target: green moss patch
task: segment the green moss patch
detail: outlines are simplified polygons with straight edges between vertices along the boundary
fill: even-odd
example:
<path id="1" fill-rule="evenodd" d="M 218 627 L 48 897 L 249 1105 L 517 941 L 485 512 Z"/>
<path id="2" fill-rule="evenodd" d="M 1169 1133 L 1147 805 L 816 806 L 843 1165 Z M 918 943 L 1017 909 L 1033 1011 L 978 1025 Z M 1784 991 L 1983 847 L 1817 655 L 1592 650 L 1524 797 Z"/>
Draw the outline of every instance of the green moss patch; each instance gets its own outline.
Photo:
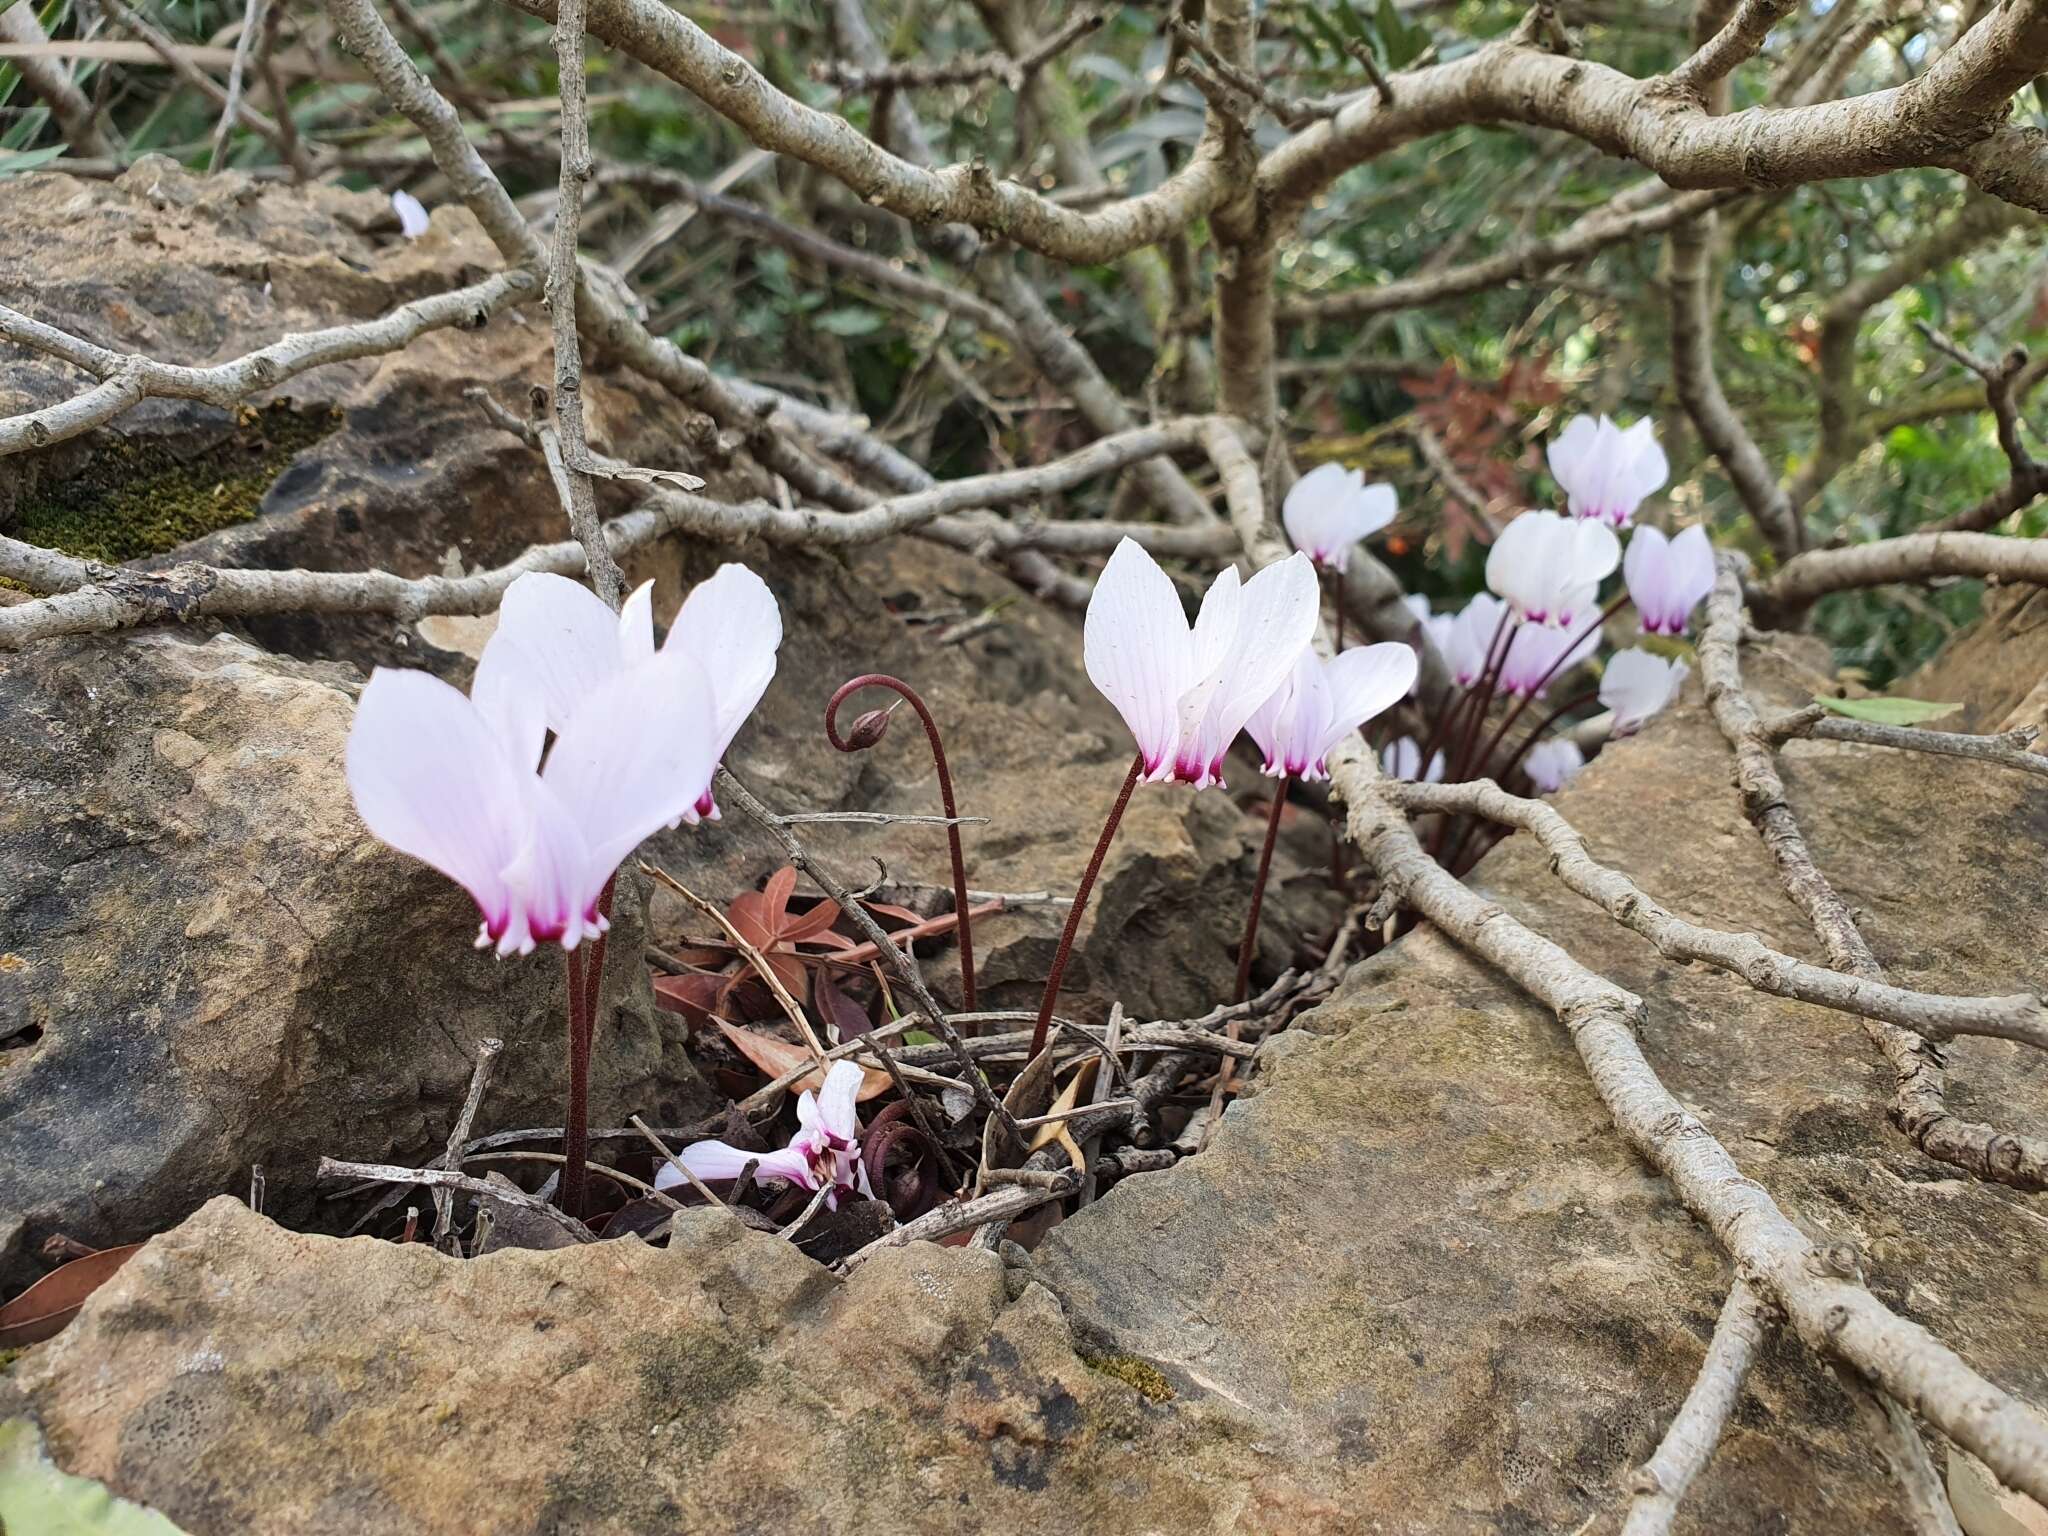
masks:
<path id="1" fill-rule="evenodd" d="M 1143 1360 L 1131 1355 L 1118 1354 L 1101 1356 L 1083 1356 L 1084 1363 L 1097 1372 L 1129 1385 L 1149 1402 L 1161 1403 L 1174 1399 L 1175 1393 L 1168 1379 L 1158 1368 Z"/>
<path id="2" fill-rule="evenodd" d="M 189 540 L 254 518 L 267 488 L 301 451 L 331 434 L 341 423 L 341 412 L 328 406 L 302 412 L 280 402 L 241 412 L 233 431 L 217 444 L 195 450 L 163 438 L 106 439 L 83 470 L 58 483 L 41 486 L 22 503 L 12 534 L 28 543 L 114 564 L 165 552 Z"/>

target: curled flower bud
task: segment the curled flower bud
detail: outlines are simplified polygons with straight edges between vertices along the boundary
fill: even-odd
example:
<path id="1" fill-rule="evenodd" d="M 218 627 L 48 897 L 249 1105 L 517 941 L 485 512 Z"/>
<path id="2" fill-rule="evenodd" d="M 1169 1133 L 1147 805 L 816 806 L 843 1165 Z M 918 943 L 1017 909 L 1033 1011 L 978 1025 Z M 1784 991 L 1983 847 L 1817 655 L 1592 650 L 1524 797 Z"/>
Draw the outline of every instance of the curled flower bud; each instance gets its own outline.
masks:
<path id="1" fill-rule="evenodd" d="M 867 711 L 856 718 L 849 729 L 846 739 L 846 750 L 857 751 L 872 748 L 883 739 L 896 705 Z"/>

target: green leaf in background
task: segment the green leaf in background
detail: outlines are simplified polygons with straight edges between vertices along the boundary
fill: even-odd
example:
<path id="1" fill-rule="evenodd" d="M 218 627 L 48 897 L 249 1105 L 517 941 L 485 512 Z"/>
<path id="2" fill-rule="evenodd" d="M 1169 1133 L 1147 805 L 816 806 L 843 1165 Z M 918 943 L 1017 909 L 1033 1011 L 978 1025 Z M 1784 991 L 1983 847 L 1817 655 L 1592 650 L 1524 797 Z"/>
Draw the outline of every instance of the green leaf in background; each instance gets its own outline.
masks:
<path id="1" fill-rule="evenodd" d="M 874 334 L 885 326 L 885 317 L 874 310 L 862 308 L 838 308 L 818 316 L 814 322 L 818 328 L 841 338 L 854 338 Z"/>
<path id="2" fill-rule="evenodd" d="M 68 146 L 63 143 L 33 150 L 4 153 L 0 153 L 0 179 L 31 170 L 58 158 L 66 153 Z"/>
<path id="3" fill-rule="evenodd" d="M 1872 723 L 1896 726 L 1913 726 L 1954 712 L 1962 707 L 1960 703 L 1945 703 L 1893 697 L 1876 697 L 1856 699 L 1820 697 L 1814 701 L 1830 713 Z"/>
<path id="4" fill-rule="evenodd" d="M 114 1495 L 99 1482 L 61 1472 L 47 1457 L 38 1428 L 25 1417 L 0 1422 L 0 1532 L 30 1536 L 185 1536 L 182 1531 L 162 1515 Z"/>

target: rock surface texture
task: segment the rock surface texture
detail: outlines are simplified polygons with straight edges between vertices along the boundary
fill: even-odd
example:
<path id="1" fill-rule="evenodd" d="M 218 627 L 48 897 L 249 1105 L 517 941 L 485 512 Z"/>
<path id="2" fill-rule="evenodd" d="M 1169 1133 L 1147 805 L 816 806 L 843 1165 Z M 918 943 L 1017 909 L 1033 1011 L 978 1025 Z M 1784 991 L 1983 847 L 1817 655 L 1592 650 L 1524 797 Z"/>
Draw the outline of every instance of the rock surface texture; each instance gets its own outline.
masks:
<path id="1" fill-rule="evenodd" d="M 562 962 L 550 953 L 502 961 L 472 948 L 476 909 L 452 882 L 369 841 L 356 820 L 340 768 L 357 683 L 352 668 L 281 660 L 233 638 L 159 633 L 53 641 L 0 659 L 0 1230 L 0 1270 L 10 1291 L 40 1272 L 29 1255 L 56 1231 L 96 1246 L 134 1240 L 172 1224 L 216 1193 L 247 1188 L 252 1162 L 266 1167 L 273 1209 L 288 1220 L 312 1215 L 312 1169 L 322 1154 L 367 1159 L 438 1149 L 463 1099 L 477 1039 L 504 1040 L 489 1102 L 500 1123 L 559 1124 L 563 1077 Z M 680 1048 L 682 1020 L 655 1010 L 642 966 L 611 965 L 592 1084 L 597 1114 L 652 1106 L 667 1124 L 711 1106 Z M 631 957 L 642 947 L 640 913 L 621 903 L 617 951 Z"/>
<path id="2" fill-rule="evenodd" d="M 1619 1142 L 1555 1022 L 1425 929 L 1354 971 L 1339 997 L 1308 1018 L 1198 1159 L 1131 1180 L 1051 1234 L 1030 1270 L 1003 1275 L 992 1256 L 918 1247 L 836 1280 L 773 1240 L 698 1214 L 676 1252 L 619 1243 L 458 1263 L 415 1248 L 291 1236 L 221 1200 L 138 1256 L 59 1339 L 30 1353 L 10 1374 L 61 1464 L 161 1509 L 199 1536 L 250 1529 L 289 1533 L 952 1530 L 1203 1532 L 1613 1531 L 1630 1469 L 1650 1451 L 1691 1380 L 1729 1276 L 1710 1240 Z M 1962 1182 L 1908 1150 L 1882 1119 L 1888 1087 L 1853 1021 L 1754 994 L 1733 978 L 1671 967 L 1556 884 L 1530 848 L 1510 842 L 1480 870 L 1489 894 L 1649 1000 L 1648 1052 L 1665 1079 L 1817 1238 L 1854 1244 L 1872 1288 L 2030 1401 L 2048 1401 L 2048 1226 L 2010 1191 Z M 1989 991 L 2030 981 L 2044 900 L 2019 867 L 1985 853 L 2048 832 L 2048 803 L 2029 781 L 1974 765 L 1801 744 L 1788 753 L 1788 781 L 1820 853 L 1901 982 Z M 1701 706 L 1691 701 L 1599 760 L 1559 801 L 1594 848 L 1683 914 L 1811 952 L 1726 784 L 1722 746 Z M 1679 1532 L 1905 1532 L 1890 1485 L 1838 1388 L 1796 1344 L 1769 1345 L 1727 1442 L 1680 1512 Z M 1991 1043 L 1955 1049 L 1956 1105 L 2039 1129 L 2048 1095 L 2036 1066 Z M 1748 661 L 1762 693 L 1788 706 L 1810 682 L 1802 647 Z M 1682 804 L 1699 835 L 1683 843 L 1658 835 Z"/>

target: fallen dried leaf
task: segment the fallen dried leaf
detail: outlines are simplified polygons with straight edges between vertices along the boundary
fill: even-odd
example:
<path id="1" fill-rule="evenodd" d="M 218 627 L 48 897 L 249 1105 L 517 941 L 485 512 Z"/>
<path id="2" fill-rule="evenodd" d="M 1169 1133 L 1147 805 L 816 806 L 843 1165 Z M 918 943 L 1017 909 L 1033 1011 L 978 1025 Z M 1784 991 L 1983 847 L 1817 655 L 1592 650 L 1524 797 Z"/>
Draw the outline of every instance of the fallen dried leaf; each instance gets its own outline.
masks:
<path id="1" fill-rule="evenodd" d="M 142 1245 L 132 1244 L 101 1250 L 71 1261 L 40 1279 L 0 1309 L 0 1348 L 20 1347 L 54 1337 L 76 1315 L 87 1298 L 118 1271 Z"/>
<path id="2" fill-rule="evenodd" d="M 816 1058 L 807 1047 L 744 1029 L 716 1019 L 719 1028 L 729 1042 L 770 1079 L 778 1078 Z M 892 1087 L 890 1078 L 883 1071 L 862 1067 L 862 1085 L 856 1100 L 865 1102 Z M 799 1080 L 795 1086 L 815 1091 L 822 1087 L 826 1070 L 818 1067 Z"/>

